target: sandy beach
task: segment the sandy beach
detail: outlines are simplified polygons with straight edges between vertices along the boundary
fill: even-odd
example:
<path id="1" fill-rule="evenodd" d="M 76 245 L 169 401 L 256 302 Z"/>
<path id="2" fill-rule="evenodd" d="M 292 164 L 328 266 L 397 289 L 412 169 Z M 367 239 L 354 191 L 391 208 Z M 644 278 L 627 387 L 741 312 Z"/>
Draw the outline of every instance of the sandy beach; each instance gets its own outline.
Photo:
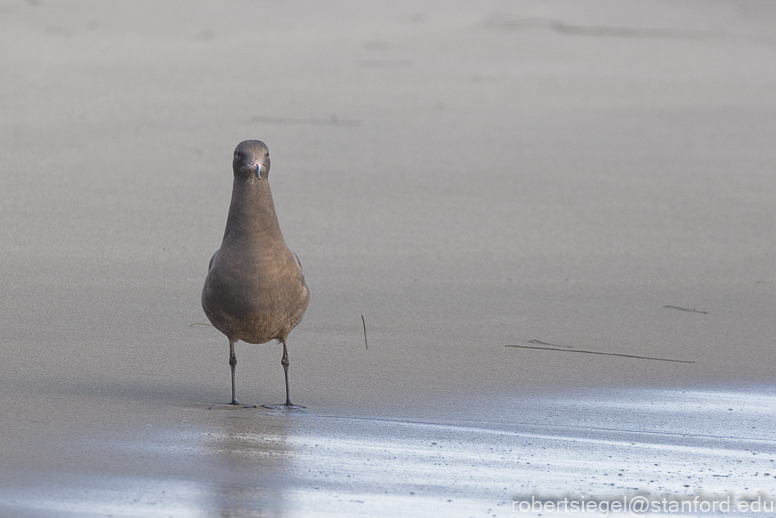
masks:
<path id="1" fill-rule="evenodd" d="M 766 1 L 682 2 L 329 2 L 320 5 L 297 1 L 119 2 L 0 1 L 0 497 L 0 515 L 12 517 L 183 516 L 606 516 L 613 502 L 645 498 L 651 515 L 774 515 L 776 464 L 776 255 L 776 6 Z M 272 151 L 272 192 L 285 239 L 301 258 L 312 296 L 304 321 L 289 335 L 291 389 L 300 411 L 229 408 L 228 343 L 201 312 L 200 295 L 210 257 L 220 244 L 231 194 L 233 147 L 245 139 L 262 139 Z M 279 404 L 285 398 L 280 345 L 239 345 L 238 392 L 244 404 Z M 555 504 L 564 500 L 597 506 L 576 511 Z M 670 508 L 672 500 L 696 507 Z"/>

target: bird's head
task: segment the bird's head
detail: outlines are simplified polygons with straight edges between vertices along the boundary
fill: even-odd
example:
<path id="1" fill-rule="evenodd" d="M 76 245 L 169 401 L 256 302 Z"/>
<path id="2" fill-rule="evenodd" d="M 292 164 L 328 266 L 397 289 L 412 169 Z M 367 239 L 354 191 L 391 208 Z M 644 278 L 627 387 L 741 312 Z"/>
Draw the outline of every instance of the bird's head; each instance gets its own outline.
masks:
<path id="1" fill-rule="evenodd" d="M 268 147 L 261 141 L 257 140 L 247 140 L 240 143 L 234 151 L 233 164 L 233 169 L 235 177 L 245 178 L 260 177 L 267 178 L 269 173 L 270 165 L 270 160 Z"/>

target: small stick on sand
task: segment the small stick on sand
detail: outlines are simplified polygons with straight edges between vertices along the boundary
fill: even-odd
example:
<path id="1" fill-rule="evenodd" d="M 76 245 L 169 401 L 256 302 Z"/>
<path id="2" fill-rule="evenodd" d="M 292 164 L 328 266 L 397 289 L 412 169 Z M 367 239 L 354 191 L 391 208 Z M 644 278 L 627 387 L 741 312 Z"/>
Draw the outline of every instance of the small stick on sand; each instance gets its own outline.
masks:
<path id="1" fill-rule="evenodd" d="M 527 343 L 538 344 L 553 347 L 560 347 L 569 349 L 573 349 L 573 347 L 571 346 L 554 344 L 543 342 L 539 340 L 531 340 Z"/>
<path id="2" fill-rule="evenodd" d="M 584 350 L 568 349 L 564 349 L 552 347 L 543 347 L 519 345 L 504 345 L 508 347 L 530 349 L 554 351 L 578 353 L 613 356 L 658 361 L 674 362 L 681 363 L 696 363 L 693 361 L 680 360 L 650 357 L 616 353 L 610 353 Z M 539 341 L 531 341 L 535 343 Z"/>
<path id="3" fill-rule="evenodd" d="M 368 347 L 367 338 L 366 329 L 364 317 L 362 314 L 361 316 L 364 332 L 365 343 L 365 347 L 368 351 Z"/>
<path id="4" fill-rule="evenodd" d="M 663 308 L 674 309 L 688 312 L 692 312 L 704 314 L 709 314 L 705 311 L 694 309 L 690 309 L 672 305 L 664 305 Z"/>

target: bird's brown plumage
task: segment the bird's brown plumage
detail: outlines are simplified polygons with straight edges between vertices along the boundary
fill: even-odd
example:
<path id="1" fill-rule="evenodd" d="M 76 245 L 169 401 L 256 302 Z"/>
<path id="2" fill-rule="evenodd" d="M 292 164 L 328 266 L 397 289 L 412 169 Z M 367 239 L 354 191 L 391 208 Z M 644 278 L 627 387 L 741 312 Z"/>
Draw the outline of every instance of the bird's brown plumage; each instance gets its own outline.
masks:
<path id="1" fill-rule="evenodd" d="M 283 365 L 286 373 L 287 405 L 291 405 L 288 389 L 286 340 L 291 330 L 300 323 L 307 307 L 310 295 L 299 260 L 285 243 L 277 218 L 268 179 L 270 162 L 268 149 L 262 141 L 251 140 L 240 143 L 236 148 L 233 163 L 234 179 L 232 197 L 225 231 L 221 247 L 212 257 L 202 293 L 202 307 L 210 322 L 229 339 L 230 345 L 230 363 L 233 375 L 233 404 L 237 404 L 234 392 L 235 343 L 240 340 L 254 345 L 277 339 L 284 345 Z"/>

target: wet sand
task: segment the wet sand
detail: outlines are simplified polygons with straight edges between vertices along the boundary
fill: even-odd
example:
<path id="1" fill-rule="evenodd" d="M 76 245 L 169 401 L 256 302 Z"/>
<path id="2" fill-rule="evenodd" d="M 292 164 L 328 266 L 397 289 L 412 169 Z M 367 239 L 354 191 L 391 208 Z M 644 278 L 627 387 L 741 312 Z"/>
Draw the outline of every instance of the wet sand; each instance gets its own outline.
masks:
<path id="1" fill-rule="evenodd" d="M 299 2 L 136 3 L 52 2 L 0 3 L 0 79 L 0 320 L 0 514 L 12 516 L 87 516 L 512 515 L 514 501 L 606 498 L 747 499 L 773 494 L 776 454 L 774 407 L 776 164 L 776 9 L 768 3 L 645 3 L 623 7 L 610 2 L 328 4 L 326 9 Z M 229 399 L 228 343 L 205 322 L 198 300 L 210 256 L 220 243 L 231 189 L 230 155 L 238 141 L 260 138 L 271 147 L 273 196 L 286 240 L 303 262 L 313 298 L 304 321 L 289 337 L 291 395 L 308 409 L 294 413 L 217 407 Z M 279 404 L 284 396 L 280 345 L 238 345 L 238 396 L 244 403 Z"/>

